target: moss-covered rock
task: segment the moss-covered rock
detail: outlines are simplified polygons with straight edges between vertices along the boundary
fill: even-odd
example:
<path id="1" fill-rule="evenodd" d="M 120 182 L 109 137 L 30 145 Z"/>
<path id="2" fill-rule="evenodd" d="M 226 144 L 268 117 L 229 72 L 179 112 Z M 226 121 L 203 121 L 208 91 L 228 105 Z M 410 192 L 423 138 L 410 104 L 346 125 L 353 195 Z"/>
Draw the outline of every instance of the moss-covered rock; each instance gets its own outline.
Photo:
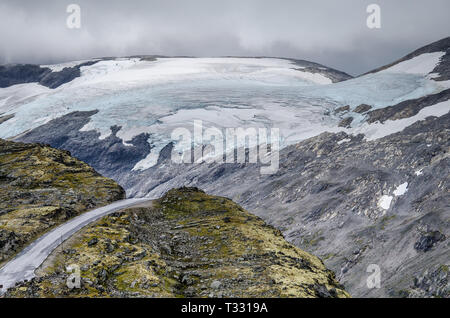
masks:
<path id="1" fill-rule="evenodd" d="M 70 156 L 69 152 L 54 149 L 46 145 L 17 143 L 0 139 L 0 264 L 9 259 L 30 242 L 50 229 L 87 210 L 107 204 L 125 197 L 125 192 L 119 185 L 112 180 L 101 176 L 96 171 L 86 164 Z"/>
<path id="2" fill-rule="evenodd" d="M 55 296 L 80 297 L 349 297 L 335 279 L 334 273 L 326 269 L 321 260 L 287 243 L 279 231 L 249 213 L 227 198 L 211 196 L 195 188 L 182 188 L 170 191 L 150 206 L 132 208 L 106 217 L 81 232 L 64 245 L 64 252 L 56 253 L 51 264 L 31 282 L 21 284 L 10 290 L 6 296 L 15 297 L 51 297 Z M 66 265 L 77 264 L 81 271 L 81 288 L 70 290 L 65 283 L 69 275 L 66 271 Z"/>

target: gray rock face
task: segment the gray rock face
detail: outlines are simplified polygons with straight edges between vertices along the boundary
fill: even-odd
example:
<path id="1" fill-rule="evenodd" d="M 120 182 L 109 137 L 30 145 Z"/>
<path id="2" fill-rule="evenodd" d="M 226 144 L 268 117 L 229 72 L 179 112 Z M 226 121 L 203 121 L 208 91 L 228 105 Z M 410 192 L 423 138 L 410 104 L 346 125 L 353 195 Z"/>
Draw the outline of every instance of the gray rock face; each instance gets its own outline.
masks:
<path id="1" fill-rule="evenodd" d="M 100 134 L 94 131 L 79 131 L 83 126 L 89 122 L 91 116 L 97 113 L 97 111 L 92 111 L 88 112 L 75 112 L 51 121 L 45 125 L 37 128 L 21 136 L 19 139 L 25 142 L 31 142 L 39 140 L 60 149 L 71 149 L 72 155 L 85 162 L 89 162 L 91 166 L 104 175 L 116 176 L 129 173 L 136 163 L 145 158 L 150 151 L 150 146 L 147 142 L 148 134 L 142 134 L 135 137 L 128 143 L 133 146 L 125 146 L 122 140 L 115 135 L 121 128 L 116 126 L 111 127 L 112 134 L 104 140 L 99 139 Z"/>
<path id="2" fill-rule="evenodd" d="M 364 113 L 368 111 L 373 107 L 371 106 L 366 104 L 362 104 L 358 106 L 354 109 L 354 112 L 359 113 Z"/>
<path id="3" fill-rule="evenodd" d="M 422 234 L 419 240 L 415 243 L 414 247 L 415 249 L 420 251 L 427 252 L 433 248 L 438 242 L 443 241 L 446 239 L 445 235 L 444 235 L 438 231 L 432 231 L 434 232 L 423 234 Z"/>
<path id="4" fill-rule="evenodd" d="M 42 77 L 39 81 L 39 84 L 54 89 L 66 83 L 70 82 L 76 78 L 81 76 L 80 68 L 84 66 L 89 66 L 98 62 L 96 61 L 90 61 L 88 62 L 82 63 L 73 67 L 67 67 L 58 72 L 51 72 Z"/>
<path id="5" fill-rule="evenodd" d="M 339 122 L 338 126 L 341 127 L 350 128 L 351 126 L 352 121 L 353 123 L 354 118 L 352 117 L 347 117 L 343 119 Z"/>
<path id="6" fill-rule="evenodd" d="M 304 71 L 312 73 L 318 73 L 323 75 L 331 79 L 333 83 L 335 83 L 347 80 L 353 78 L 352 76 L 344 72 L 324 66 L 320 64 L 303 60 L 289 59 L 297 65 L 301 67 L 300 71 Z"/>
<path id="7" fill-rule="evenodd" d="M 350 106 L 348 105 L 344 106 L 342 106 L 335 109 L 334 112 L 336 114 L 340 113 L 347 112 L 350 110 Z"/>
<path id="8" fill-rule="evenodd" d="M 449 142 L 450 114 L 440 118 L 431 118 L 413 125 L 402 132 L 379 140 L 367 142 L 360 136 L 349 136 L 344 133 L 334 134 L 327 133 L 283 150 L 281 155 L 280 170 L 275 176 L 259 176 L 259 169 L 252 165 L 199 165 L 194 168 L 188 168 L 178 176 L 151 190 L 151 194 L 162 192 L 178 184 L 196 185 L 212 193 L 228 196 L 281 230 L 290 242 L 322 258 L 329 267 L 338 273 L 338 277 L 353 296 L 415 296 L 414 277 L 422 275 L 424 269 L 439 266 L 447 266 L 450 254 L 448 246 L 449 224 L 448 216 L 450 197 L 448 192 L 450 165 L 448 154 Z M 381 270 L 381 288 L 369 289 L 366 284 L 370 274 L 367 270 L 370 264 L 377 264 Z M 390 195 L 394 199 L 387 210 L 380 207 L 379 200 L 384 195 Z M 398 196 L 394 195 L 395 188 L 408 181 L 407 192 Z M 448 286 L 440 289 L 440 295 L 450 296 Z M 351 139 L 349 143 L 337 144 L 344 139 Z M 430 280 L 431 289 L 439 287 Z M 146 184 L 142 182 L 136 189 L 141 189 Z"/>
<path id="9" fill-rule="evenodd" d="M 414 277 L 414 283 L 410 292 L 402 291 L 397 296 L 416 297 L 448 297 L 449 267 L 448 265 L 442 265 L 440 266 L 435 266 L 425 271 L 421 274 Z"/>
<path id="10" fill-rule="evenodd" d="M 379 121 L 380 122 L 384 122 L 387 120 L 393 120 L 405 118 L 413 116 L 420 112 L 423 108 L 440 103 L 446 101 L 450 99 L 450 89 L 448 89 L 443 91 L 436 94 L 429 95 L 418 99 L 410 100 L 405 101 L 393 106 L 391 106 L 381 109 L 374 110 L 367 113 L 367 122 L 371 123 Z"/>
<path id="11" fill-rule="evenodd" d="M 76 78 L 81 76 L 80 67 L 87 66 L 97 63 L 97 61 L 90 61 L 88 62 L 82 63 L 73 67 L 69 67 L 57 72 L 52 72 L 50 68 L 30 64 L 0 65 L 0 88 L 3 88 L 18 84 L 31 83 L 35 82 L 47 87 L 54 89 L 66 83 L 70 82 Z"/>
<path id="12" fill-rule="evenodd" d="M 39 82 L 43 77 L 51 72 L 51 70 L 47 68 L 42 68 L 37 65 L 29 65 L 31 64 L 24 65 L 20 64 L 18 65 L 6 65 L 0 66 L 0 87 L 3 88 L 18 84 L 26 83 Z"/>
<path id="13" fill-rule="evenodd" d="M 13 115 L 6 115 L 4 116 L 0 116 L 0 124 L 8 120 L 13 118 L 15 116 Z"/>

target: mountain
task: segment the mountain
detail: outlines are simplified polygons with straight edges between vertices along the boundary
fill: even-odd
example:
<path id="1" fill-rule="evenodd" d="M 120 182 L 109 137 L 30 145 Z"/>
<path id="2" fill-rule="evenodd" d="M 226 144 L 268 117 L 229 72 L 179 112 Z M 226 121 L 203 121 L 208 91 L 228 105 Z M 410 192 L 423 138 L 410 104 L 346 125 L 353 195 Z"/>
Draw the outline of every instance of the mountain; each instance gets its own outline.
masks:
<path id="1" fill-rule="evenodd" d="M 21 283 L 7 292 L 6 297 L 218 297 L 348 297 L 348 293 L 337 283 L 332 272 L 326 269 L 319 259 L 287 243 L 279 232 L 226 198 L 210 196 L 195 188 L 173 189 L 151 205 L 133 208 L 105 217 L 63 244 L 65 249 L 50 260 L 47 268 L 29 282 Z M 70 290 L 67 286 L 68 275 L 65 268 L 66 264 L 80 264 L 82 280 L 80 287 Z"/>
<path id="2" fill-rule="evenodd" d="M 38 65 L 26 64 L 20 64 L 4 65 L 0 66 L 0 88 L 10 87 L 10 86 L 27 83 L 38 83 L 46 87 L 53 89 L 58 87 L 73 80 L 81 75 L 80 69 L 84 66 L 88 66 L 96 63 L 96 61 L 90 61 L 82 63 L 66 67 L 60 70 L 53 70 L 47 67 L 42 67 Z"/>
<path id="3" fill-rule="evenodd" d="M 55 89 L 51 89 L 36 83 L 14 85 L 0 90 L 0 117 L 2 127 L 0 137 L 29 141 L 39 134 L 41 140 L 52 139 L 49 143 L 55 147 L 70 150 L 76 157 L 89 163 L 104 175 L 109 175 L 109 171 L 121 171 L 128 174 L 132 170 L 144 169 L 156 163 L 161 150 L 171 143 L 170 137 L 172 130 L 180 126 L 192 126 L 192 118 L 198 118 L 197 112 L 206 112 L 200 115 L 210 125 L 242 125 L 253 122 L 259 126 L 272 125 L 272 116 L 281 103 L 285 113 L 295 111 L 298 118 L 295 125 L 307 127 L 310 119 L 315 117 L 316 102 L 312 99 L 297 98 L 297 87 L 311 88 L 350 78 L 346 74 L 311 62 L 270 58 L 163 58 L 131 57 L 127 58 L 85 61 L 42 67 L 51 69 L 55 73 L 77 67 L 81 69 L 81 76 Z M 290 134 L 293 123 L 291 118 L 284 115 L 277 121 Z M 33 129 L 49 129 L 45 124 L 54 125 L 57 131 L 36 131 Z M 308 136 L 312 136 L 314 127 L 303 132 Z M 18 136 L 26 132 L 30 133 L 22 139 Z M 303 135 L 290 138 L 298 141 Z"/>
<path id="4" fill-rule="evenodd" d="M 114 61 L 122 60 L 134 61 L 135 63 L 142 62 L 153 62 L 159 59 L 164 59 L 169 60 L 169 57 L 161 56 L 133 56 L 126 58 L 119 59 L 113 58 L 101 58 L 88 61 L 71 62 L 54 65 L 15 64 L 0 65 L 0 88 L 6 88 L 14 85 L 30 83 L 37 83 L 51 89 L 55 89 L 74 80 L 82 75 L 81 69 L 95 64 L 101 62 L 105 62 L 109 65 L 108 61 L 112 61 L 114 66 Z M 326 80 L 328 79 L 334 83 L 349 79 L 351 76 L 343 72 L 315 63 L 303 60 L 280 58 L 267 58 L 257 57 L 252 60 L 276 60 L 279 62 L 285 61 L 291 64 L 293 68 L 306 74 L 306 77 L 317 75 L 316 77 L 320 79 L 320 74 Z M 195 59 L 190 56 L 183 59 Z"/>
<path id="5" fill-rule="evenodd" d="M 293 60 L 262 58 L 131 58 L 102 60 L 80 68 L 81 76 L 52 90 L 36 83 L 21 84 L 0 89 L 0 136 L 28 142 L 46 142 L 57 148 L 70 150 L 75 157 L 87 162 L 104 175 L 114 179 L 126 189 L 128 196 L 159 197 L 174 187 L 196 186 L 216 195 L 229 197 L 282 231 L 288 240 L 303 249 L 322 257 L 353 296 L 448 296 L 448 207 L 448 122 L 450 83 L 447 79 L 449 43 L 447 38 L 416 51 L 396 62 L 356 78 L 343 77 L 333 80 L 337 71 L 305 64 L 299 67 Z M 171 159 L 172 150 L 182 151 L 184 147 L 171 138 L 171 132 L 178 127 L 193 130 L 195 120 L 203 120 L 204 128 L 213 127 L 220 129 L 231 127 L 280 128 L 280 167 L 273 175 L 261 175 L 259 164 L 222 164 L 216 163 L 176 164 Z M 379 264 L 384 278 L 380 289 L 367 289 L 367 267 L 371 264 Z M 56 72 L 87 61 L 47 67 Z"/>
<path id="6" fill-rule="evenodd" d="M 103 177 L 88 165 L 70 156 L 70 152 L 58 150 L 42 144 L 30 144 L 16 143 L 0 139 L 0 264 L 4 263 L 27 245 L 50 229 L 74 217 L 87 210 L 110 203 L 125 197 L 125 191 L 113 180 Z"/>
<path id="7" fill-rule="evenodd" d="M 448 113 L 441 117 L 431 117 L 413 124 L 402 131 L 376 140 L 365 140 L 363 135 L 351 135 L 344 133 L 325 133 L 284 149 L 280 153 L 280 168 L 276 174 L 268 176 L 260 176 L 258 167 L 250 164 L 238 166 L 213 164 L 206 166 L 184 167 L 185 171 L 177 170 L 178 175 L 154 189 L 152 194 L 179 185 L 196 185 L 212 193 L 219 193 L 231 198 L 282 231 L 287 240 L 297 246 L 322 258 L 327 266 L 336 272 L 339 280 L 354 296 L 373 297 L 425 296 L 448 297 L 449 223 L 448 215 L 450 198 L 448 193 L 450 165 L 448 156 L 450 123 Z M 367 289 L 366 280 L 369 275 L 366 271 L 370 264 L 376 264 L 381 268 L 382 284 L 380 289 Z"/>
<path id="8" fill-rule="evenodd" d="M 366 74 L 372 73 L 376 73 L 387 69 L 391 69 L 397 67 L 404 62 L 417 60 L 422 58 L 424 61 L 428 59 L 423 57 L 424 56 L 429 57 L 435 54 L 440 56 L 440 61 L 430 73 L 435 74 L 439 74 L 434 79 L 438 81 L 445 81 L 450 80 L 450 37 L 448 37 L 430 44 L 421 48 L 390 64 L 380 68 L 374 70 Z"/>

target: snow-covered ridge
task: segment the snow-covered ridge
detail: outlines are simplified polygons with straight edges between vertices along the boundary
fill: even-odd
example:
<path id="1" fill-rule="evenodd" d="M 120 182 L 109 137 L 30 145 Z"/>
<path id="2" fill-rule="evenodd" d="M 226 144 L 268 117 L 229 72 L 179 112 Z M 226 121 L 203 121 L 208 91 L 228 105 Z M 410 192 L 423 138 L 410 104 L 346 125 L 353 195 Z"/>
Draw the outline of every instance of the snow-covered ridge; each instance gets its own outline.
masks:
<path id="1" fill-rule="evenodd" d="M 53 72 L 59 72 L 63 70 L 65 68 L 71 68 L 87 62 L 95 61 L 98 59 L 95 59 L 91 60 L 83 60 L 73 61 L 62 63 L 55 64 L 41 65 L 42 68 L 48 68 Z"/>
<path id="2" fill-rule="evenodd" d="M 302 67 L 294 64 L 289 60 L 270 58 L 160 58 L 155 61 L 143 61 L 138 58 L 122 58 L 124 59 L 106 60 L 81 68 L 82 76 L 68 85 L 75 86 L 83 86 L 95 83 L 114 83 L 119 85 L 129 83 L 145 85 L 171 83 L 189 80 L 221 79 L 226 80 L 245 80 L 273 84 L 283 84 L 287 81 L 297 81 L 299 85 L 324 84 L 331 84 L 332 80 L 321 74 L 301 71 Z"/>
<path id="3" fill-rule="evenodd" d="M 432 53 L 425 53 L 394 65 L 393 66 L 381 71 L 380 73 L 396 73 L 417 74 L 425 76 L 431 73 L 436 67 L 440 63 L 441 59 L 447 52 L 434 52 Z"/>

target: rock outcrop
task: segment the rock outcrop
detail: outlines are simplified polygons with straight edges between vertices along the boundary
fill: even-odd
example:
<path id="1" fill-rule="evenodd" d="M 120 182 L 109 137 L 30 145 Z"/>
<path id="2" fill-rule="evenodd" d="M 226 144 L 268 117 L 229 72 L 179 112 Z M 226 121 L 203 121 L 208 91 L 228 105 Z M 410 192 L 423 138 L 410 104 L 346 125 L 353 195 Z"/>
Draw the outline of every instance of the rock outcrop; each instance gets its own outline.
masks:
<path id="1" fill-rule="evenodd" d="M 402 131 L 382 138 L 370 141 L 365 140 L 363 135 L 351 135 L 344 133 L 325 133 L 281 150 L 280 155 L 280 168 L 276 174 L 268 176 L 260 175 L 258 164 L 225 164 L 171 165 L 170 160 L 165 161 L 159 166 L 128 178 L 128 182 L 137 182 L 135 194 L 147 187 L 151 196 L 157 196 L 171 188 L 185 185 L 201 187 L 210 193 L 229 197 L 283 232 L 289 242 L 323 259 L 326 265 L 337 273 L 340 280 L 353 296 L 380 297 L 415 295 L 414 277 L 420 277 L 425 269 L 448 265 L 449 256 L 448 239 L 450 235 L 448 215 L 450 198 L 448 192 L 450 167 L 448 153 L 449 147 L 450 113 L 441 117 L 431 117 L 415 123 Z M 367 267 L 371 264 L 379 264 L 383 277 L 380 289 L 370 289 L 366 287 Z M 442 297 L 449 296 L 449 289 L 433 286 L 435 280 L 430 280 L 430 296 Z M 394 113 L 385 118 L 397 117 Z M 404 192 L 398 189 L 403 184 Z M 380 204 L 386 199 L 389 204 Z"/>
<path id="2" fill-rule="evenodd" d="M 28 83 L 38 83 L 49 88 L 54 89 L 66 83 L 70 82 L 76 78 L 81 76 L 81 67 L 95 64 L 98 61 L 87 61 L 89 62 L 81 63 L 72 67 L 66 67 L 59 71 L 53 71 L 49 68 L 31 64 L 22 64 L 0 65 L 0 89 L 14 85 Z"/>
<path id="3" fill-rule="evenodd" d="M 334 273 L 326 269 L 321 260 L 291 245 L 285 241 L 280 231 L 266 224 L 259 218 L 252 215 L 227 198 L 211 196 L 196 188 L 181 188 L 170 191 L 150 206 L 137 207 L 110 215 L 89 227 L 65 244 L 63 253 L 59 253 L 47 269 L 30 282 L 22 283 L 7 292 L 6 297 L 50 297 L 55 296 L 78 297 L 349 297 L 348 293 L 335 280 Z M 68 264 L 79 264 L 81 276 L 80 288 L 69 289 L 66 284 L 70 274 L 65 271 Z"/>
<path id="4" fill-rule="evenodd" d="M 12 142 L 0 139 L 0 264 L 10 258 L 29 243 L 51 228 L 89 209 L 102 206 L 125 197 L 125 192 L 119 185 L 112 180 L 101 176 L 92 168 L 86 164 L 70 156 L 70 152 L 58 150 L 42 144 L 28 144 Z"/>

